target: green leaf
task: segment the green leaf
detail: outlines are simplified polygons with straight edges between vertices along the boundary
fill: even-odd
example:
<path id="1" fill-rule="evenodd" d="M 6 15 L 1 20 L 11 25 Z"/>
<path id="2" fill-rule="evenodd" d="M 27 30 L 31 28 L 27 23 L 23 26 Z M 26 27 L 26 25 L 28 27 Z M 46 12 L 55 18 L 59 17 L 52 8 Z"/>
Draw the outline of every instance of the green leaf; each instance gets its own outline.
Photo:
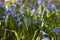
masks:
<path id="1" fill-rule="evenodd" d="M 6 24 L 6 28 L 10 29 L 14 29 L 17 30 L 18 29 L 18 25 L 16 21 L 13 17 L 9 16 L 11 15 L 9 13 L 6 17 L 5 24 Z"/>
<path id="2" fill-rule="evenodd" d="M 14 30 L 7 30 L 6 28 L 6 31 L 13 32 L 15 35 L 17 39 L 17 40 L 21 40 L 20 39 L 16 31 Z"/>
<path id="3" fill-rule="evenodd" d="M 33 36 L 32 40 L 35 40 L 35 37 L 38 31 L 39 30 L 36 30 Z"/>

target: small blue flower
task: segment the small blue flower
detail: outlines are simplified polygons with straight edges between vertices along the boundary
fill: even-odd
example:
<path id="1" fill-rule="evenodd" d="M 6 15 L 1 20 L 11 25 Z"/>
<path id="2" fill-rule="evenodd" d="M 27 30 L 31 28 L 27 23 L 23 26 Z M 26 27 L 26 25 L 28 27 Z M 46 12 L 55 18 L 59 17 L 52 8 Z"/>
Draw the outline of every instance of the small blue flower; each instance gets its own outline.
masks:
<path id="1" fill-rule="evenodd" d="M 17 18 L 18 25 L 21 25 L 22 23 L 20 19 L 21 18 Z"/>
<path id="2" fill-rule="evenodd" d="M 17 14 L 14 14 L 14 17 L 17 17 Z"/>
<path id="3" fill-rule="evenodd" d="M 22 5 L 19 10 L 20 14 L 23 14 L 24 12 L 24 10 L 23 10 L 25 6 L 23 5 Z"/>
<path id="4" fill-rule="evenodd" d="M 41 31 L 42 35 L 49 35 L 47 33 L 41 30 L 40 33 Z"/>
<path id="5" fill-rule="evenodd" d="M 59 30 L 60 32 L 60 27 L 57 27 L 53 29 L 53 32 L 57 34 L 58 32 Z"/>
<path id="6" fill-rule="evenodd" d="M 1 17 L 5 20 L 6 18 L 6 16 Z"/>
<path id="7" fill-rule="evenodd" d="M 17 2 L 17 5 L 20 6 L 22 4 L 19 2 Z"/>
<path id="8" fill-rule="evenodd" d="M 34 24 L 38 23 L 38 20 L 34 20 Z"/>
<path id="9" fill-rule="evenodd" d="M 20 22 L 20 18 L 17 18 L 17 21 Z"/>
<path id="10" fill-rule="evenodd" d="M 31 13 L 34 14 L 36 10 L 34 8 L 33 10 L 32 8 Z"/>
<path id="11" fill-rule="evenodd" d="M 54 5 L 49 2 L 47 0 L 45 6 L 49 8 L 50 8 L 51 12 L 52 11 L 56 9 L 55 5 Z"/>
<path id="12" fill-rule="evenodd" d="M 47 1 L 46 2 L 45 6 L 49 8 L 51 7 L 51 3 Z"/>
<path id="13" fill-rule="evenodd" d="M 52 12 L 53 11 L 56 9 L 55 5 L 52 4 L 50 8 Z"/>
<path id="14" fill-rule="evenodd" d="M 43 39 L 41 40 L 49 40 L 49 38 L 47 37 L 43 37 Z"/>
<path id="15" fill-rule="evenodd" d="M 12 8 L 8 7 L 4 10 L 7 12 L 12 10 Z"/>
<path id="16" fill-rule="evenodd" d="M 10 15 L 13 17 L 17 17 L 17 14 L 14 13 Z"/>
<path id="17" fill-rule="evenodd" d="M 37 10 L 34 9 L 30 10 L 31 16 L 35 13 L 35 11 Z"/>
<path id="18" fill-rule="evenodd" d="M 19 10 L 20 14 L 23 14 L 25 12 L 21 9 Z"/>
<path id="19" fill-rule="evenodd" d="M 2 2 L 0 2 L 0 6 L 2 6 Z"/>
<path id="20" fill-rule="evenodd" d="M 9 11 L 13 14 L 16 13 L 15 9 L 13 9 Z"/>
<path id="21" fill-rule="evenodd" d="M 4 12 L 4 15 L 7 15 L 7 12 Z"/>
<path id="22" fill-rule="evenodd" d="M 18 25 L 21 25 L 22 23 L 23 22 L 19 22 Z"/>
<path id="23" fill-rule="evenodd" d="M 35 8 L 33 4 L 31 3 L 29 3 L 30 7 L 34 9 Z"/>
<path id="24" fill-rule="evenodd" d="M 39 7 L 42 3 L 42 0 L 38 0 L 38 5 Z"/>
<path id="25" fill-rule="evenodd" d="M 15 7 L 16 7 L 16 4 L 13 3 L 12 6 Z"/>
<path id="26" fill-rule="evenodd" d="M 20 18 L 21 17 L 17 18 L 18 25 L 21 25 L 22 23 L 20 19 Z"/>
<path id="27" fill-rule="evenodd" d="M 16 12 L 15 9 L 11 8 L 13 9 L 9 10 L 11 14 L 12 17 L 15 17 L 16 16 Z"/>
<path id="28" fill-rule="evenodd" d="M 0 6 L 2 6 L 4 4 L 4 0 L 3 0 L 0 2 Z"/>

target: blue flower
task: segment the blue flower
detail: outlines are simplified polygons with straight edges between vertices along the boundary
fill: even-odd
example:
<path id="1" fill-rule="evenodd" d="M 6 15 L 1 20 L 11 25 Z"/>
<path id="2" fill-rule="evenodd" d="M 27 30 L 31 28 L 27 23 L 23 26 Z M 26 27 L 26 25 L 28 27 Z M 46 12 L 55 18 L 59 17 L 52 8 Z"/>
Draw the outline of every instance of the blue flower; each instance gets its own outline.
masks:
<path id="1" fill-rule="evenodd" d="M 21 9 L 19 10 L 20 14 L 23 14 L 25 12 Z"/>
<path id="2" fill-rule="evenodd" d="M 2 6 L 4 4 L 4 0 L 3 0 L 0 2 L 0 6 Z"/>
<path id="3" fill-rule="evenodd" d="M 49 35 L 47 33 L 41 30 L 40 33 L 41 31 L 42 35 Z"/>
<path id="4" fill-rule="evenodd" d="M 21 25 L 22 23 L 23 22 L 19 22 L 18 25 Z"/>
<path id="5" fill-rule="evenodd" d="M 19 2 L 17 2 L 17 5 L 20 6 L 22 4 Z"/>
<path id="6" fill-rule="evenodd" d="M 16 4 L 12 3 L 12 6 L 15 7 L 16 7 Z"/>
<path id="7" fill-rule="evenodd" d="M 50 8 L 51 12 L 52 11 L 56 9 L 55 5 L 54 5 L 49 2 L 47 0 L 45 6 L 49 8 Z"/>
<path id="8" fill-rule="evenodd" d="M 14 13 L 9 15 L 13 16 L 11 17 L 17 17 L 17 14 Z"/>
<path id="9" fill-rule="evenodd" d="M 2 6 L 2 2 L 0 2 L 0 6 Z"/>
<path id="10" fill-rule="evenodd" d="M 22 23 L 20 19 L 21 18 L 17 18 L 18 25 L 21 25 Z"/>
<path id="11" fill-rule="evenodd" d="M 17 18 L 17 21 L 20 22 L 20 18 Z"/>
<path id="12" fill-rule="evenodd" d="M 20 14 L 23 14 L 24 12 L 24 10 L 23 10 L 25 6 L 23 5 L 22 5 L 19 10 Z"/>
<path id="13" fill-rule="evenodd" d="M 12 10 L 12 8 L 8 7 L 4 10 L 7 12 Z"/>
<path id="14" fill-rule="evenodd" d="M 56 35 L 58 32 L 59 30 L 60 32 L 60 27 L 57 27 L 53 29 L 53 31 Z"/>
<path id="15" fill-rule="evenodd" d="M 45 6 L 49 8 L 51 7 L 51 3 L 47 1 L 46 2 Z"/>
<path id="16" fill-rule="evenodd" d="M 34 20 L 34 24 L 38 23 L 38 20 Z"/>
<path id="17" fill-rule="evenodd" d="M 20 18 L 21 17 L 17 18 L 18 25 L 21 25 L 22 24 L 22 20 L 21 22 Z"/>
<path id="18" fill-rule="evenodd" d="M 13 14 L 17 12 L 15 10 L 17 9 L 13 9 L 9 11 Z"/>
<path id="19" fill-rule="evenodd" d="M 31 11 L 32 14 L 36 12 L 35 11 L 37 10 L 33 9 Z"/>
<path id="20" fill-rule="evenodd" d="M 34 9 L 30 10 L 31 16 L 35 13 L 35 11 L 37 10 Z"/>
<path id="21" fill-rule="evenodd" d="M 5 10 L 4 15 L 7 15 L 7 12 Z"/>
<path id="22" fill-rule="evenodd" d="M 50 8 L 52 12 L 53 11 L 56 9 L 55 5 L 52 4 Z"/>
<path id="23" fill-rule="evenodd" d="M 49 38 L 47 37 L 43 37 L 43 39 L 41 40 L 49 40 Z"/>
<path id="24" fill-rule="evenodd" d="M 5 20 L 6 18 L 6 16 L 1 17 Z"/>
<path id="25" fill-rule="evenodd" d="M 38 0 L 38 5 L 39 7 L 42 3 L 42 0 Z"/>
<path id="26" fill-rule="evenodd" d="M 9 14 L 13 17 L 16 17 L 17 16 L 16 11 L 16 10 L 12 8 L 10 11 L 11 14 Z"/>
<path id="27" fill-rule="evenodd" d="M 31 3 L 29 3 L 30 7 L 34 9 L 35 8 L 33 4 Z"/>

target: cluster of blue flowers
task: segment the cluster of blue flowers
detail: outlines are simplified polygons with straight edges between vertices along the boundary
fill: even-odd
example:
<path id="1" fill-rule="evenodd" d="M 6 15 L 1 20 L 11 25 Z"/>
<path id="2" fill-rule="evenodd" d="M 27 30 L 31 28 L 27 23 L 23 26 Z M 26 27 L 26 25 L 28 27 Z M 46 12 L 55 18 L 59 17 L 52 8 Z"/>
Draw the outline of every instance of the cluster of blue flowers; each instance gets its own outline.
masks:
<path id="1" fill-rule="evenodd" d="M 56 9 L 56 6 L 52 4 L 51 3 L 46 1 L 46 2 L 45 6 L 49 8 L 50 8 L 51 12 L 52 11 Z"/>
<path id="2" fill-rule="evenodd" d="M 17 4 L 12 3 L 11 7 L 6 7 L 4 10 L 4 16 L 2 17 L 5 21 L 7 15 L 8 15 L 9 12 L 11 14 L 9 15 L 13 17 L 16 18 L 16 20 L 18 23 L 18 25 L 21 25 L 22 23 L 20 19 L 20 17 L 18 13 L 16 13 L 16 9 L 17 5 L 20 6 L 21 5 L 19 1 Z"/>
<path id="3" fill-rule="evenodd" d="M 28 3 L 28 5 L 31 7 L 31 10 L 28 9 L 28 10 L 26 9 L 26 10 L 23 9 L 26 8 L 25 5 L 23 5 L 19 1 L 17 3 L 13 3 L 11 4 L 12 7 L 8 7 L 4 9 L 5 11 L 4 11 L 4 16 L 2 18 L 5 19 L 9 11 L 11 14 L 10 14 L 12 17 L 16 17 L 16 19 L 19 24 L 23 23 L 20 20 L 19 14 L 23 14 L 23 16 L 25 11 L 30 12 L 31 13 L 31 16 L 35 13 L 38 14 L 41 16 L 42 15 L 42 12 L 39 11 L 37 11 L 36 6 L 40 7 L 39 6 L 42 6 L 43 7 L 43 4 L 42 3 L 43 1 L 42 0 L 39 0 L 33 4 L 32 3 Z M 50 2 L 46 1 L 46 4 L 45 7 L 50 8 L 50 10 L 52 11 L 52 10 L 55 10 L 57 8 L 52 4 Z M 41 21 L 44 21 L 44 19 L 43 18 L 38 19 Z M 38 23 L 38 20 L 36 20 L 34 21 L 34 25 L 35 23 Z M 48 9 L 46 9 L 46 12 L 50 11 Z M 16 10 L 16 7 L 18 7 L 18 10 Z M 17 13 L 17 11 L 20 13 Z M 34 6 L 34 5 L 36 5 Z M 43 9 L 45 9 L 43 8 Z M 20 22 L 21 22 L 21 23 Z"/>

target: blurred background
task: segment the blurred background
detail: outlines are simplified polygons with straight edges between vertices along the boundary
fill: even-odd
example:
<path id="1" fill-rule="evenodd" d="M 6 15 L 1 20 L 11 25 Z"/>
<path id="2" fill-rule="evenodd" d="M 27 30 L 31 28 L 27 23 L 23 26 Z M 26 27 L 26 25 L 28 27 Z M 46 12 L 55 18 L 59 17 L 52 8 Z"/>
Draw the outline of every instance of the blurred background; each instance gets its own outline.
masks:
<path id="1" fill-rule="evenodd" d="M 53 3 L 56 2 L 56 3 L 59 2 L 60 4 L 60 0 L 45 0 L 43 1 L 48 1 Z M 21 0 L 4 0 L 6 1 L 10 1 L 14 2 L 21 1 Z M 35 0 L 28 0 L 26 1 L 33 2 L 37 0 Z M 27 0 L 22 0 L 24 1 L 25 1 Z M 2 0 L 0 0 L 0 1 L 1 1 Z"/>

